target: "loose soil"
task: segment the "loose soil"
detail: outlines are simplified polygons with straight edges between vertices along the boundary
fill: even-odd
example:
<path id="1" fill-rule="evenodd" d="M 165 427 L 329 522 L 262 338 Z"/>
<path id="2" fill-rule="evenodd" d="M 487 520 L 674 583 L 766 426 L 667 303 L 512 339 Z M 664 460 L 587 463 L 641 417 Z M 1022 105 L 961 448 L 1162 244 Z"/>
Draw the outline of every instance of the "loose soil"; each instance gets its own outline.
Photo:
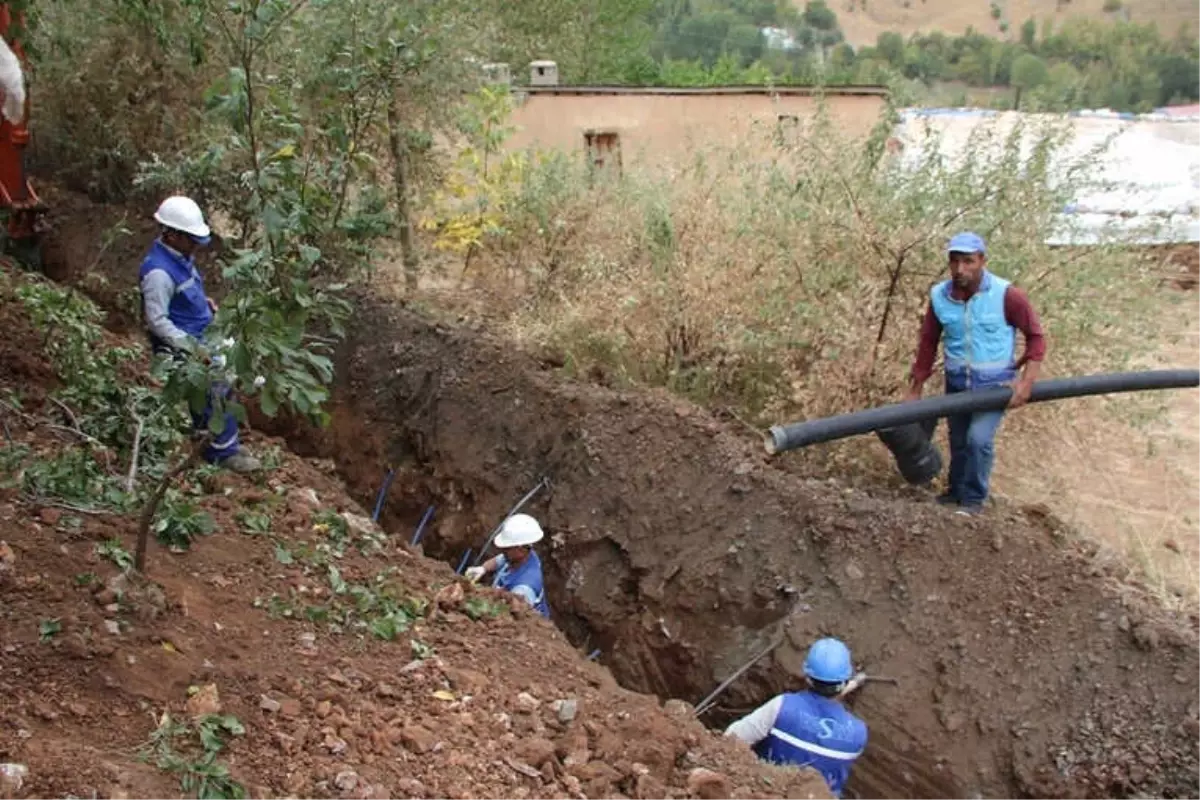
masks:
<path id="1" fill-rule="evenodd" d="M 216 710 L 235 715 L 247 729 L 221 756 L 254 796 L 353 797 L 829 797 L 816 773 L 764 766 L 744 747 L 707 731 L 686 708 L 621 688 L 602 665 L 585 661 L 555 628 L 503 593 L 472 587 L 439 562 L 422 557 L 399 537 L 385 538 L 346 494 L 330 463 L 302 461 L 260 435 L 250 436 L 251 447 L 274 455 L 279 465 L 257 480 L 222 474 L 189 481 L 184 487 L 217 522 L 217 531 L 180 555 L 151 544 L 147 582 L 124 575 L 97 551 L 97 544 L 115 539 L 133 551 L 134 518 L 81 513 L 27 500 L 13 487 L 0 490 L 0 638 L 2 642 L 0 760 L 29 768 L 20 786 L 3 783 L 0 796 L 167 797 L 180 795 L 179 778 L 137 759 L 164 711 L 179 719 Z M 25 411 L 4 413 L 6 448 L 26 446 L 45 454 L 70 446 L 40 421 L 52 372 L 40 357 L 39 338 L 8 291 L 0 292 L 0 393 L 20 389 Z M 422 613 L 392 641 L 338 631 L 305 612 L 335 605 L 337 582 L 312 554 L 333 535 L 313 521 L 320 509 L 351 515 L 344 555 L 331 560 L 351 594 L 386 583 Z M 269 516 L 271 535 L 251 535 L 237 519 L 247 509 Z M 205 705 L 208 689 L 216 686 L 216 702 Z"/>
<path id="2" fill-rule="evenodd" d="M 548 623 L 523 617 L 507 629 L 455 621 L 417 635 L 440 655 L 473 649 L 469 667 L 501 683 L 512 668 L 522 679 L 500 687 L 495 704 L 513 703 L 513 693 L 529 686 L 544 703 L 590 686 L 581 654 L 600 648 L 600 661 L 625 688 L 695 702 L 772 640 L 780 646 L 728 690 L 708 722 L 716 726 L 781 690 L 797 687 L 804 650 L 817 635 L 846 638 L 862 667 L 899 678 L 899 686 L 870 685 L 851 704 L 870 726 L 871 741 L 854 774 L 849 793 L 861 796 L 1193 796 L 1197 794 L 1198 683 L 1197 616 L 1165 611 L 1045 508 L 1002 505 L 982 518 L 955 517 L 918 491 L 857 487 L 797 475 L 765 457 L 759 440 L 664 392 L 621 392 L 565 380 L 552 367 L 478 331 L 446 325 L 363 294 L 340 359 L 332 425 L 317 432 L 295 421 L 254 419 L 259 429 L 282 436 L 300 456 L 330 459 L 356 500 L 369 505 L 389 468 L 398 471 L 381 519 L 386 529 L 406 538 L 430 503 L 437 512 L 422 544 L 436 557 L 456 564 L 466 548 L 477 548 L 512 504 L 545 476 L 551 485 L 528 505 L 551 535 L 542 548 L 555 623 L 575 650 Z M 251 712 L 261 691 L 283 691 L 313 699 L 332 689 L 326 665 L 292 680 L 307 661 L 288 651 L 259 655 L 259 647 L 222 677 Z M 236 621 L 271 572 L 287 575 L 262 548 L 257 563 L 238 555 L 214 568 L 254 587 L 219 607 Z M 389 683 L 408 653 L 368 641 L 337 667 Z M 703 753 L 747 754 L 686 727 L 683 734 L 620 730 L 615 719 L 610 730 L 634 747 L 693 732 Z M 227 543 L 247 538 L 230 533 L 204 540 L 184 559 L 156 555 L 156 562 L 197 571 Z M 242 625 L 243 639 L 219 638 L 235 652 L 269 628 L 261 612 Z M 445 567 L 401 558 L 392 556 L 401 569 L 450 579 Z M 618 689 L 604 683 L 593 707 L 617 712 Z M 492 727 L 467 739 L 473 750 L 495 746 L 500 729 Z M 407 696 L 424 715 L 443 708 L 415 689 Z M 133 268 L 107 256 L 96 267 L 105 276 Z M 625 774 L 611 777 L 605 791 L 637 792 Z M 404 581 L 426 597 L 439 589 L 435 579 Z M 677 788 L 685 772 L 676 766 L 659 779 Z M 545 785 L 510 784 L 530 791 L 563 791 L 548 779 Z M 36 624 L 27 622 L 25 647 L 35 651 Z M 461 733 L 445 715 L 432 730 Z M 561 654 L 561 661 L 538 661 L 534 651 Z M 706 762 L 733 775 L 733 762 Z M 751 771 L 732 780 L 756 787 Z M 472 794 L 488 784 L 450 786 Z M 471 770 L 456 770 L 454 781 L 475 777 Z M 534 645 L 526 650 L 511 641 L 522 636 Z M 170 690 L 178 700 L 186 680 Z"/>
<path id="3" fill-rule="evenodd" d="M 508 507 L 545 475 L 553 486 L 529 504 L 552 536 L 544 555 L 555 619 L 575 642 L 602 650 L 601 659 L 628 688 L 695 701 L 778 635 L 784 643 L 726 693 L 716 723 L 798 683 L 804 649 L 817 635 L 841 635 L 868 669 L 900 678 L 899 687 L 871 686 L 854 703 L 870 725 L 872 742 L 851 785 L 862 796 L 1190 794 L 1196 792 L 1197 619 L 1169 617 L 1135 589 L 1113 581 L 1113 568 L 1043 509 L 1000 508 L 981 519 L 966 519 L 934 506 L 923 493 L 850 490 L 835 481 L 804 480 L 767 463 L 760 443 L 665 393 L 625 393 L 563 381 L 552 370 L 479 333 L 432 325 L 419 316 L 363 298 L 345 351 L 333 426 L 322 432 L 287 431 L 294 444 L 333 458 L 363 499 L 374 494 L 389 463 L 400 471 L 387 503 L 387 521 L 410 526 L 427 504 L 438 503 L 438 521 L 427 537 L 430 551 L 455 563 L 466 547 L 477 547 Z"/>

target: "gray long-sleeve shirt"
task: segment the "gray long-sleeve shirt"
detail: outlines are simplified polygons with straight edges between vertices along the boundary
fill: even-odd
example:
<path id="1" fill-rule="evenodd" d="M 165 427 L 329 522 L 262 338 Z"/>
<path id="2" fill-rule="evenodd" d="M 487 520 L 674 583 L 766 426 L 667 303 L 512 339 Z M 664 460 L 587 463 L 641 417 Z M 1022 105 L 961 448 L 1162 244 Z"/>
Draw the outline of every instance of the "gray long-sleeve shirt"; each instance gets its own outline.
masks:
<path id="1" fill-rule="evenodd" d="M 146 326 L 151 333 L 174 348 L 188 351 L 193 343 L 191 337 L 172 322 L 169 316 L 169 306 L 176 289 L 174 282 L 165 270 L 155 269 L 148 272 L 141 281 L 141 288 Z"/>

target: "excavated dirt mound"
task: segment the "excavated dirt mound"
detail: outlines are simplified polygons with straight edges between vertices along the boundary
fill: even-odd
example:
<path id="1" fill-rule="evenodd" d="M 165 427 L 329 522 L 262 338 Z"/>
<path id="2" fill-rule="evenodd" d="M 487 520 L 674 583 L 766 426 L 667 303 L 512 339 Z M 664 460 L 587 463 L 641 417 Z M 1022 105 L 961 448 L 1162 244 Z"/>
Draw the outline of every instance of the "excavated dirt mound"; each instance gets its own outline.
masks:
<path id="1" fill-rule="evenodd" d="M 180 488 L 216 521 L 216 533 L 197 539 L 189 553 L 174 553 L 151 543 L 147 582 L 126 576 L 113 562 L 115 543 L 134 551 L 134 516 L 83 513 L 26 498 L 20 489 L 21 447 L 46 457 L 77 444 L 44 423 L 53 410 L 44 396 L 53 374 L 38 354 L 40 338 L 0 284 L 0 397 L 19 390 L 24 410 L 5 409 L 0 498 L 0 761 L 29 770 L 19 783 L 0 777 L 0 797 L 180 797 L 180 777 L 137 759 L 165 712 L 179 720 L 216 710 L 235 715 L 245 729 L 219 756 L 256 797 L 829 797 L 816 773 L 770 767 L 757 761 L 745 747 L 710 733 L 683 707 L 622 689 L 603 666 L 585 661 L 555 628 L 506 595 L 468 585 L 439 562 L 421 557 L 399 540 L 385 538 L 348 496 L 332 468 L 276 452 L 274 468 L 258 479 L 203 473 Z M 275 443 L 253 434 L 250 445 L 269 456 Z M 406 626 L 387 621 L 395 607 L 406 609 Z"/>
<path id="2" fill-rule="evenodd" d="M 731 687 L 707 722 L 721 724 L 781 689 L 796 687 L 803 651 L 815 636 L 833 633 L 848 640 L 861 666 L 899 679 L 899 686 L 871 685 L 851 703 L 870 726 L 871 744 L 856 766 L 849 793 L 872 796 L 958 796 L 1197 795 L 1198 681 L 1197 618 L 1169 619 L 1134 587 L 1118 584 L 1119 566 L 1102 563 L 1051 516 L 1038 510 L 1002 508 L 971 520 L 932 506 L 925 495 L 877 489 L 867 493 L 837 482 L 802 478 L 766 460 L 759 442 L 665 393 L 622 393 L 563 380 L 549 368 L 482 334 L 442 325 L 364 296 L 340 365 L 333 426 L 320 432 L 288 420 L 255 420 L 305 455 L 329 457 L 359 502 L 372 503 L 389 465 L 397 469 L 382 522 L 407 537 L 429 504 L 438 508 L 424 545 L 438 557 L 456 564 L 467 547 L 477 548 L 510 506 L 544 476 L 552 485 L 529 504 L 551 535 L 542 549 L 555 623 L 583 653 L 599 647 L 602 661 L 625 687 L 695 702 L 770 641 L 783 643 Z M 105 286 L 127 280 L 139 254 L 108 254 L 88 269 L 110 279 L 89 290 L 105 299 Z M 67 225 L 67 252 L 87 252 L 80 229 Z"/>
<path id="3" fill-rule="evenodd" d="M 552 485 L 528 505 L 551 536 L 542 548 L 555 620 L 581 647 L 602 649 L 601 659 L 626 687 L 695 702 L 777 635 L 783 643 L 725 694 L 718 723 L 797 683 L 804 650 L 817 635 L 841 635 L 867 669 L 899 678 L 899 686 L 869 685 L 853 704 L 870 726 L 871 742 L 854 775 L 851 791 L 868 796 L 1156 795 L 1189 796 L 1197 794 L 1197 619 L 1167 619 L 1134 588 L 1118 585 L 1105 566 L 1050 517 L 1034 510 L 998 509 L 977 520 L 954 515 L 916 494 L 865 494 L 831 481 L 802 480 L 767 463 L 760 443 L 663 393 L 621 393 L 570 382 L 482 334 L 450 328 L 362 298 L 343 359 L 333 426 L 320 432 L 274 423 L 298 447 L 333 458 L 362 501 L 373 497 L 389 463 L 400 472 L 388 498 L 385 522 L 409 530 L 429 502 L 439 506 L 427 546 L 449 562 L 481 543 L 509 506 L 545 476 Z"/>

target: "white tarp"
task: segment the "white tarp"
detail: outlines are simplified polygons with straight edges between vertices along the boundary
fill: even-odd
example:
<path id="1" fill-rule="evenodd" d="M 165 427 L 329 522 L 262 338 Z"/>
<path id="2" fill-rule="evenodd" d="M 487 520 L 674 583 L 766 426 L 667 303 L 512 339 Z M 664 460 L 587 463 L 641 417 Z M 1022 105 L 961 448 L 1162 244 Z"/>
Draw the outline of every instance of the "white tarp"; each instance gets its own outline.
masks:
<path id="1" fill-rule="evenodd" d="M 903 160 L 920 159 L 922 140 L 930 132 L 937 136 L 944 153 L 951 158 L 962 153 L 972 132 L 980 125 L 994 126 L 996 146 L 1003 144 L 1005 134 L 1019 121 L 1029 123 L 1029 130 L 1036 130 L 1040 121 L 1067 122 L 1073 133 L 1066 160 L 1073 161 L 1113 138 L 1089 175 L 1098 185 L 1076 197 L 1064 208 L 1060 227 L 1048 241 L 1052 244 L 1093 244 L 1105 242 L 1123 242 L 1144 244 L 1200 242 L 1200 119 L 1162 114 L 1136 116 L 1105 111 L 1078 112 L 1068 115 L 1034 115 L 966 109 L 914 109 L 905 111 L 895 136 L 903 143 Z M 1025 146 L 1032 145 L 1032 136 L 1027 136 Z"/>

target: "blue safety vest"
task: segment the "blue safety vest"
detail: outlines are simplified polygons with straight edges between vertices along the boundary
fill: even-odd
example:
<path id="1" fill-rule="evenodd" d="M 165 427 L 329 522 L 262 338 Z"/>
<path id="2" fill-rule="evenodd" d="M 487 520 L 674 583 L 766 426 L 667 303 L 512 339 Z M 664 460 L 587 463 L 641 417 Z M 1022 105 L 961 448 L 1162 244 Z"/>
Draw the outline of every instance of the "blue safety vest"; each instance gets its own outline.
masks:
<path id="1" fill-rule="evenodd" d="M 945 369 L 949 383 L 964 384 L 969 388 L 982 388 L 1009 382 L 1016 376 L 1015 362 L 1016 329 L 1009 325 L 1005 316 L 1004 301 L 1009 282 L 984 270 L 978 291 L 967 301 L 956 300 L 951 294 L 952 283 L 949 279 L 941 282 L 931 290 L 932 309 L 942 326 Z"/>
<path id="2" fill-rule="evenodd" d="M 755 751 L 761 758 L 775 763 L 811 767 L 821 773 L 833 794 L 840 797 L 850 773 L 852 763 L 864 750 L 867 740 L 867 728 L 864 722 L 845 709 L 840 702 L 810 692 L 784 693 L 782 705 L 769 735 L 755 746 Z"/>
<path id="3" fill-rule="evenodd" d="M 545 617 L 549 618 L 549 607 L 545 600 L 542 569 L 540 560 L 536 552 L 531 551 L 528 557 L 519 565 L 514 568 L 504 559 L 496 572 L 493 582 L 493 587 L 510 591 L 519 586 L 527 587 L 533 595 L 534 600 L 533 605 L 537 611 Z"/>
<path id="4" fill-rule="evenodd" d="M 155 270 L 162 270 L 169 275 L 176 289 L 168 306 L 168 317 L 175 326 L 192 337 L 200 339 L 213 318 L 213 313 L 209 308 L 202 278 L 190 258 L 185 258 L 164 245 L 159 240 L 155 240 L 144 260 L 139 271 L 139 282 L 149 273 Z M 156 350 L 166 348 L 167 344 L 151 334 L 151 342 Z"/>

